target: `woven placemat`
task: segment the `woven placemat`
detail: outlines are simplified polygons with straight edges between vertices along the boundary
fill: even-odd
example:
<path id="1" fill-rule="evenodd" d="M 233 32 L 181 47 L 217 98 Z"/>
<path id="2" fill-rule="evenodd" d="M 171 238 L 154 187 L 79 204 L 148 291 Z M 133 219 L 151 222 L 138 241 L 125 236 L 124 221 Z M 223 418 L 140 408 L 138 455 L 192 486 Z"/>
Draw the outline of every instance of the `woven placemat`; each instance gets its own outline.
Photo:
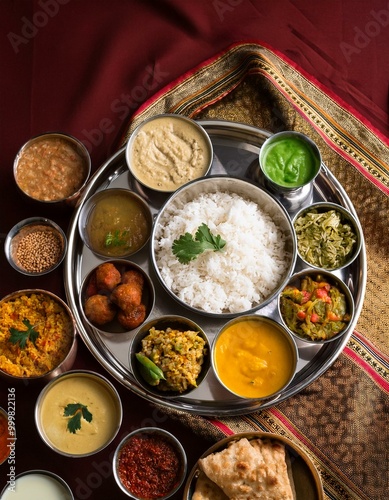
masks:
<path id="1" fill-rule="evenodd" d="M 263 430 L 285 435 L 300 445 L 311 457 L 321 475 L 327 499 L 385 500 L 389 490 L 387 467 L 389 392 L 388 288 L 387 272 L 388 268 L 389 182 L 389 149 L 386 142 L 333 98 L 327 95 L 316 82 L 300 72 L 281 56 L 260 45 L 252 44 L 236 44 L 173 83 L 147 102 L 132 119 L 123 141 L 127 140 L 133 129 L 143 120 L 158 113 L 173 112 L 199 119 L 222 119 L 254 125 L 270 131 L 293 130 L 305 133 L 319 145 L 324 163 L 341 183 L 353 204 L 364 230 L 368 273 L 365 299 L 356 329 L 346 347 L 332 366 L 318 379 L 300 393 L 272 408 L 239 417 L 211 419 L 165 408 L 171 417 L 185 421 L 190 429 L 214 441 L 233 433 L 255 430 Z"/>

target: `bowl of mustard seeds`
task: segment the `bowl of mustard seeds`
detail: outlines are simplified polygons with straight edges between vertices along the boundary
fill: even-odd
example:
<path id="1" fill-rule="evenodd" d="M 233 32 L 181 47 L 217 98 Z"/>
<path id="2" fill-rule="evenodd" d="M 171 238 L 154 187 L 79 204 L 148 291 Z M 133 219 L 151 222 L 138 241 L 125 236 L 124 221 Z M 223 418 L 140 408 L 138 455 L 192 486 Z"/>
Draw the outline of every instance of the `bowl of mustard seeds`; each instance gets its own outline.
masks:
<path id="1" fill-rule="evenodd" d="M 5 254 L 8 261 L 13 268 L 24 275 L 31 276 L 40 276 L 49 273 L 58 267 L 63 260 L 67 249 L 67 241 L 65 233 L 58 224 L 51 220 L 43 217 L 32 217 L 23 220 L 16 224 L 8 233 L 5 242 Z"/>

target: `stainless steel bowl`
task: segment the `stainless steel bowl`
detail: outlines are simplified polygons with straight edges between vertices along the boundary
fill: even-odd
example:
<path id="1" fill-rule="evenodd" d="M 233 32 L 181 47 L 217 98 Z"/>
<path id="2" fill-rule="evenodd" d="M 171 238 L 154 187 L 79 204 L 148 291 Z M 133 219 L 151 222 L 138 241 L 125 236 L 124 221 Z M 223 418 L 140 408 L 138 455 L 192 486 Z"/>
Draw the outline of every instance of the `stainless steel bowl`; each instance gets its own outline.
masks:
<path id="1" fill-rule="evenodd" d="M 80 212 L 78 220 L 78 227 L 81 238 L 86 246 L 97 256 L 104 259 L 127 258 L 139 252 L 149 241 L 153 219 L 150 207 L 142 197 L 133 191 L 125 188 L 111 188 L 98 191 L 91 196 L 84 204 Z M 142 216 L 142 224 L 146 225 L 146 236 L 141 240 L 136 242 L 129 249 L 126 245 L 118 244 L 104 245 L 104 241 L 99 241 L 99 247 L 93 243 L 94 241 L 91 237 L 91 233 L 94 229 L 91 225 L 91 221 L 96 208 L 101 203 L 106 203 L 109 199 L 110 209 L 104 208 L 104 213 L 110 218 L 111 224 L 107 223 L 105 225 L 108 231 L 103 238 L 107 238 L 108 232 L 112 235 L 116 232 L 129 232 L 128 227 L 121 226 L 121 217 L 116 213 L 122 197 L 125 197 L 130 202 L 136 204 L 139 209 L 139 214 L 136 218 L 132 215 L 132 222 L 137 228 L 140 224 L 138 219 Z"/>
<path id="2" fill-rule="evenodd" d="M 206 334 L 200 326 L 192 320 L 185 317 L 174 315 L 167 315 L 155 318 L 145 323 L 136 333 L 130 342 L 129 355 L 129 362 L 132 373 L 137 381 L 148 393 L 165 398 L 172 398 L 180 396 L 184 396 L 190 393 L 199 387 L 206 376 L 210 368 L 210 344 Z M 165 331 L 169 328 L 183 332 L 188 331 L 195 331 L 205 342 L 203 363 L 201 371 L 196 380 L 197 387 L 190 387 L 184 392 L 180 393 L 173 391 L 162 391 L 156 386 L 150 385 L 141 374 L 141 370 L 139 362 L 136 358 L 136 354 L 142 350 L 142 341 L 153 327 L 157 330 Z"/>
<path id="3" fill-rule="evenodd" d="M 254 314 L 241 316 L 233 319 L 226 323 L 219 331 L 212 344 L 211 360 L 214 373 L 223 387 L 236 396 L 242 398 L 259 400 L 274 399 L 286 389 L 295 376 L 299 354 L 292 334 L 275 320 L 264 316 Z M 227 355 L 228 348 L 231 352 L 233 358 L 227 369 L 232 368 L 235 374 L 233 381 L 246 382 L 252 375 L 254 378 L 250 382 L 250 394 L 241 392 L 241 385 L 232 387 L 220 372 L 220 356 Z M 266 383 L 271 380 L 270 372 L 284 372 L 286 368 L 288 370 L 283 382 L 264 391 L 263 388 Z M 277 332 L 285 342 L 281 350 L 277 353 L 275 345 L 269 343 L 273 340 L 263 336 L 263 330 L 267 328 L 272 328 L 272 339 Z M 235 328 L 233 336 L 237 339 L 236 346 L 232 346 L 229 342 L 225 343 L 222 350 L 218 353 L 217 348 L 218 343 L 230 327 Z M 251 388 L 255 386 L 255 378 L 263 379 L 258 384 L 258 391 L 256 396 Z M 279 352 L 283 353 L 283 363 L 277 362 Z M 255 339 L 251 334 L 255 327 Z M 248 324 L 253 328 L 246 329 Z M 247 391 L 247 386 L 243 389 Z M 270 351 L 270 355 L 266 351 Z"/>
<path id="4" fill-rule="evenodd" d="M 338 271 L 350 265 L 358 256 L 361 250 L 363 241 L 363 230 L 357 218 L 348 210 L 344 207 L 338 204 L 329 202 L 317 202 L 300 210 L 293 218 L 293 223 L 296 233 L 297 249 L 298 255 L 303 262 L 312 268 L 329 271 Z M 315 212 L 319 217 L 320 215 L 334 210 L 339 216 L 340 224 L 349 226 L 355 237 L 355 242 L 350 253 L 346 256 L 344 261 L 338 266 L 322 266 L 308 258 L 306 254 L 303 255 L 300 248 L 300 239 L 304 237 L 305 230 L 301 229 L 297 229 L 296 221 L 305 216 L 309 213 L 313 214 Z M 329 241 L 328 234 L 325 238 L 320 238 L 311 243 L 309 250 L 316 249 L 316 254 L 322 254 Z M 313 224 L 313 219 L 309 224 Z"/>
<path id="5" fill-rule="evenodd" d="M 155 291 L 153 283 L 150 277 L 141 266 L 128 260 L 120 259 L 112 259 L 99 264 L 92 269 L 85 277 L 82 283 L 79 295 L 79 304 L 81 313 L 85 321 L 92 327 L 97 329 L 104 334 L 111 334 L 115 335 L 135 330 L 149 318 L 153 310 L 155 302 Z M 121 276 L 127 271 L 134 270 L 138 272 L 143 276 L 144 282 L 141 302 L 146 308 L 145 317 L 139 325 L 129 328 L 124 327 L 118 320 L 116 312 L 114 319 L 104 324 L 97 324 L 92 322 L 85 313 L 85 303 L 87 298 L 92 295 L 104 295 L 109 298 L 112 291 L 104 290 L 97 290 L 94 282 L 97 268 L 108 263 L 114 265 Z M 115 309 L 119 312 L 120 308 L 115 305 Z"/>
<path id="6" fill-rule="evenodd" d="M 121 426 L 123 412 L 120 397 L 116 389 L 108 379 L 101 375 L 92 371 L 82 370 L 74 370 L 67 373 L 61 374 L 46 385 L 39 394 L 35 407 L 35 423 L 39 434 L 44 443 L 51 449 L 61 455 L 68 457 L 82 458 L 95 454 L 106 448 L 115 438 Z M 92 416 L 88 418 L 84 411 L 80 420 L 81 429 L 69 430 L 69 419 L 74 416 L 74 412 L 67 415 L 64 411 L 70 403 L 84 405 Z M 98 440 L 94 441 L 97 436 Z"/>
<path id="7" fill-rule="evenodd" d="M 167 463 L 168 458 L 166 452 L 175 457 L 175 476 L 172 480 L 170 490 L 162 496 L 158 496 L 159 500 L 165 500 L 171 497 L 178 491 L 186 477 L 187 467 L 187 459 L 185 451 L 178 439 L 171 433 L 163 429 L 155 427 L 145 427 L 134 431 L 129 434 L 121 441 L 116 449 L 113 459 L 113 471 L 116 482 L 122 492 L 135 500 L 142 500 L 150 495 L 139 495 L 129 490 L 124 483 L 123 478 L 123 473 L 120 472 L 121 468 L 130 468 L 137 471 L 137 480 L 148 486 L 153 485 L 159 489 L 159 494 L 161 494 L 161 485 L 158 486 L 158 477 L 162 470 L 166 469 L 164 476 L 167 477 L 167 468 L 170 463 Z M 143 440 L 145 444 L 141 448 L 146 447 L 146 457 L 151 453 L 156 457 L 153 463 L 147 462 L 147 468 L 143 468 L 142 455 L 136 450 L 139 450 L 139 442 L 132 448 L 134 440 Z M 132 457 L 130 461 L 127 456 L 122 462 L 121 458 L 124 451 L 132 452 Z M 162 442 L 163 449 L 158 448 Z M 154 452 L 156 446 L 159 451 Z M 158 462 L 163 460 L 163 464 Z M 151 448 L 147 443 L 150 443 Z"/>
<path id="8" fill-rule="evenodd" d="M 62 373 L 70 370 L 74 363 L 77 352 L 77 334 L 75 320 L 72 312 L 66 303 L 56 295 L 49 291 L 38 289 L 26 289 L 14 292 L 2 298 L 0 304 L 6 304 L 9 302 L 14 302 L 18 299 L 23 296 L 29 297 L 36 294 L 41 294 L 59 305 L 63 310 L 71 325 L 71 329 L 72 341 L 68 351 L 63 360 L 51 370 L 41 375 L 35 376 L 19 376 L 10 374 L 3 369 L 0 369 L 0 376 L 11 384 L 31 382 L 38 382 L 45 383 Z M 13 328 L 17 326 L 20 322 L 26 319 L 29 320 L 24 311 L 21 311 L 19 320 L 17 324 L 12 323 Z M 3 319 L 7 313 L 6 310 L 3 311 Z M 27 327 L 22 329 L 26 330 Z"/>
<path id="9" fill-rule="evenodd" d="M 68 484 L 58 475 L 50 471 L 38 469 L 33 470 L 29 470 L 16 475 L 14 485 L 7 483 L 0 495 L 2 500 L 9 500 L 27 498 L 32 498 L 39 494 L 39 498 L 45 499 L 56 498 L 63 500 L 74 500 L 74 496 Z"/>
<path id="10" fill-rule="evenodd" d="M 184 184 L 193 180 L 207 175 L 212 165 L 213 157 L 213 146 L 209 136 L 205 129 L 195 121 L 182 115 L 165 113 L 150 117 L 137 126 L 129 138 L 126 148 L 126 159 L 130 172 L 140 184 L 154 191 L 165 193 L 171 193 Z M 148 157 L 135 161 L 134 156 L 142 147 Z M 200 161 L 201 169 L 193 170 L 199 154 L 203 157 Z M 137 144 L 140 134 L 146 142 Z"/>
<path id="11" fill-rule="evenodd" d="M 265 187 L 289 210 L 294 211 L 310 200 L 313 195 L 313 184 L 320 171 L 322 160 L 320 150 L 314 141 L 304 134 L 294 131 L 282 131 L 271 135 L 265 140 L 261 147 L 259 154 L 259 165 L 258 178 L 262 177 Z M 266 155 L 270 147 L 277 142 L 289 138 L 304 142 L 312 153 L 312 158 L 314 163 L 311 177 L 299 185 L 293 186 L 289 186 L 285 183 L 280 184 L 270 177 L 266 167 Z"/>
<path id="12" fill-rule="evenodd" d="M 187 184 L 175 192 L 165 203 L 160 210 L 154 222 L 151 238 L 151 261 L 157 277 L 161 284 L 168 294 L 180 304 L 184 306 L 192 312 L 212 317 L 226 318 L 236 316 L 240 314 L 249 314 L 264 307 L 277 297 L 279 292 L 288 280 L 293 271 L 297 256 L 296 243 L 294 231 L 290 218 L 284 207 L 263 189 L 252 183 L 243 179 L 225 176 L 210 176 Z M 182 206 L 203 194 L 217 192 L 225 192 L 237 195 L 256 204 L 263 212 L 267 214 L 282 232 L 284 237 L 285 257 L 284 261 L 287 265 L 283 274 L 274 288 L 257 303 L 253 303 L 248 309 L 236 311 L 227 310 L 216 312 L 198 306 L 194 306 L 184 299 L 180 298 L 163 276 L 157 254 L 163 234 L 164 225 L 174 216 L 175 207 Z M 169 262 L 177 262 L 177 258 L 172 254 Z M 240 292 L 237 287 L 236 292 Z"/>
<path id="13" fill-rule="evenodd" d="M 326 271 L 313 269 L 305 269 L 294 274 L 287 285 L 288 286 L 296 287 L 300 289 L 302 280 L 306 277 L 310 277 L 312 280 L 316 280 L 319 275 L 322 279 L 331 285 L 337 287 L 340 292 L 344 295 L 346 303 L 346 309 L 350 319 L 344 329 L 331 338 L 325 339 L 312 339 L 307 336 L 304 336 L 290 327 L 285 317 L 281 303 L 282 291 L 280 294 L 278 300 L 278 311 L 283 325 L 294 337 L 297 340 L 313 344 L 325 344 L 337 340 L 348 333 L 354 321 L 355 307 L 353 296 L 348 286 L 339 278 L 334 273 Z"/>
<path id="14" fill-rule="evenodd" d="M 17 271 L 27 276 L 41 276 L 51 272 L 61 264 L 67 251 L 67 239 L 65 234 L 61 227 L 52 220 L 42 217 L 32 217 L 23 220 L 16 224 L 9 232 L 5 240 L 4 251 L 9 264 Z"/>
<path id="15" fill-rule="evenodd" d="M 59 132 L 48 132 L 32 138 L 25 143 L 18 152 L 14 161 L 13 171 L 16 184 L 25 198 L 31 201 L 40 203 L 74 207 L 89 178 L 91 170 L 91 161 L 89 153 L 84 144 L 79 140 L 71 135 Z M 26 164 L 23 168 L 27 173 L 27 180 L 21 181 L 20 177 L 20 164 L 26 157 Z M 66 162 L 73 161 L 78 164 L 73 168 L 64 168 L 62 160 L 66 156 Z M 74 184 L 74 173 L 81 174 L 78 182 Z M 65 180 L 71 180 L 71 189 L 64 186 Z M 39 172 L 39 186 L 35 185 L 37 172 Z M 54 143 L 53 148 L 48 152 L 48 148 Z M 27 172 L 29 167 L 31 171 Z"/>

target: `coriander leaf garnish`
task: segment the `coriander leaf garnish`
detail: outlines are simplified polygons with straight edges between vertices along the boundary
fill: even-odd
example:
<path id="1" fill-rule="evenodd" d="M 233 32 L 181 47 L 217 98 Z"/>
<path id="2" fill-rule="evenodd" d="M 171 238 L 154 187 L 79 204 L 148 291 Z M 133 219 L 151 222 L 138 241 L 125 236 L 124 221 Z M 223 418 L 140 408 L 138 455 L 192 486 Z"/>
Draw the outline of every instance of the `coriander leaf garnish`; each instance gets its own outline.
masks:
<path id="1" fill-rule="evenodd" d="M 28 340 L 29 340 L 35 345 L 38 337 L 40 333 L 35 330 L 36 325 L 31 325 L 30 321 L 25 318 L 22 322 L 27 328 L 27 330 L 19 330 L 10 326 L 9 331 L 11 335 L 9 339 L 11 343 L 15 344 L 19 344 L 19 347 L 23 349 L 25 348 Z"/>
<path id="2" fill-rule="evenodd" d="M 125 230 L 121 231 L 117 230 L 113 232 L 108 232 L 105 238 L 105 245 L 106 247 L 111 246 L 123 246 L 127 244 L 126 237 L 127 237 L 129 232 Z"/>
<path id="3" fill-rule="evenodd" d="M 226 241 L 222 239 L 220 235 L 214 236 L 207 225 L 204 222 L 197 230 L 194 237 L 188 232 L 183 235 L 178 239 L 174 241 L 172 247 L 173 253 L 178 259 L 180 263 L 186 264 L 193 260 L 195 260 L 199 254 L 203 253 L 205 250 L 220 251 L 225 247 Z"/>
<path id="4" fill-rule="evenodd" d="M 64 410 L 64 416 L 72 417 L 68 421 L 67 427 L 70 433 L 75 434 L 77 430 L 81 429 L 81 417 L 85 419 L 87 422 L 91 422 L 93 417 L 89 411 L 86 406 L 80 403 L 69 403 Z"/>

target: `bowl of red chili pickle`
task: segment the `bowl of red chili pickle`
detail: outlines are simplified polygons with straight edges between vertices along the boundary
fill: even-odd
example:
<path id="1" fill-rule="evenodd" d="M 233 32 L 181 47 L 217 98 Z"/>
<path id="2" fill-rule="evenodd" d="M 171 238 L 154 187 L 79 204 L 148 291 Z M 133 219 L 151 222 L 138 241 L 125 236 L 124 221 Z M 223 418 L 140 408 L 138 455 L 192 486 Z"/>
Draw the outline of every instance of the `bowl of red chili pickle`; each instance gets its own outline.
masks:
<path id="1" fill-rule="evenodd" d="M 42 217 L 33 217 L 23 220 L 16 224 L 9 232 L 6 238 L 4 248 L 6 257 L 11 266 L 16 270 L 21 273 L 28 276 L 39 276 L 47 274 L 57 268 L 63 261 L 67 248 L 67 239 L 65 234 L 61 227 L 52 220 Z"/>
<path id="2" fill-rule="evenodd" d="M 58 132 L 49 132 L 34 137 L 25 143 L 18 152 L 14 161 L 14 177 L 19 190 L 30 200 L 47 204 L 64 204 L 74 206 L 87 182 L 91 171 L 91 162 L 89 153 L 84 144 L 73 136 Z"/>
<path id="3" fill-rule="evenodd" d="M 11 407 L 8 414 L 4 409 L 0 407 L 0 465 L 4 463 L 10 456 L 10 455 L 15 453 L 15 443 L 16 439 L 15 424 L 15 418 L 13 408 Z M 10 394 L 14 394 L 11 391 Z M 9 401 L 12 401 L 11 397 Z"/>
<path id="4" fill-rule="evenodd" d="M 126 436 L 120 443 L 115 452 L 113 460 L 113 468 L 115 479 L 120 489 L 130 497 L 136 500 L 152 500 L 157 499 L 162 500 L 167 499 L 174 495 L 182 485 L 187 471 L 187 460 L 185 451 L 178 439 L 166 430 L 152 427 L 138 429 Z"/>

